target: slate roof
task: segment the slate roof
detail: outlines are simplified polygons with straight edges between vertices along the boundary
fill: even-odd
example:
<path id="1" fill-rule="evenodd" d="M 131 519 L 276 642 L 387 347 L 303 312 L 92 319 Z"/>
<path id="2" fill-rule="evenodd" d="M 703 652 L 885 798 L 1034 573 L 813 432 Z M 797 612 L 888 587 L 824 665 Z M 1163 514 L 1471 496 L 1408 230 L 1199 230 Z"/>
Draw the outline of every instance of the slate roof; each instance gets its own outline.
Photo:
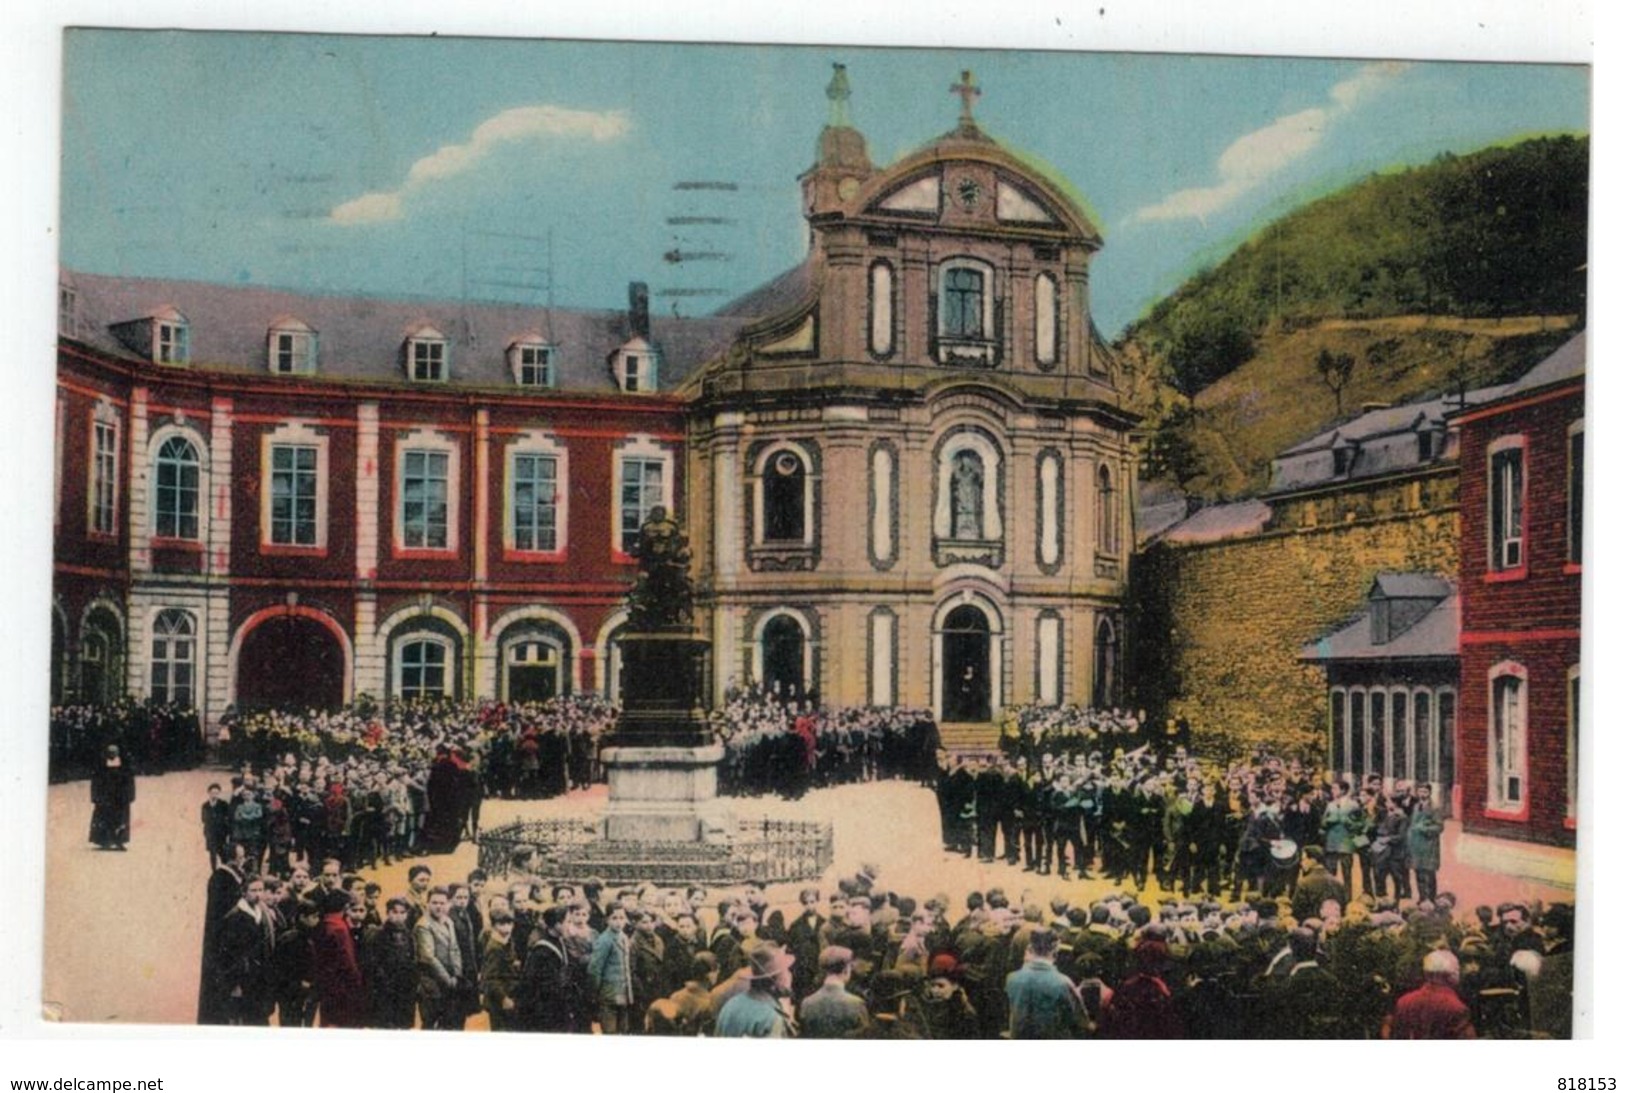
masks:
<path id="1" fill-rule="evenodd" d="M 1518 379 L 1504 388 L 1500 397 L 1508 397 L 1584 376 L 1586 371 L 1587 342 L 1586 333 L 1582 331 Z"/>
<path id="2" fill-rule="evenodd" d="M 506 354 L 513 340 L 538 335 L 555 349 L 556 388 L 563 391 L 609 393 L 618 391 L 606 359 L 633 336 L 628 315 L 623 311 L 547 308 L 517 304 L 310 294 L 273 289 L 159 279 L 115 277 L 71 271 L 62 278 L 76 293 L 75 315 L 78 338 L 93 347 L 121 357 L 135 356 L 108 328 L 150 317 L 166 306 L 176 308 L 189 323 L 191 369 L 266 373 L 268 330 L 280 320 L 295 319 L 317 332 L 318 344 L 317 377 L 407 384 L 401 350 L 409 332 L 427 322 L 448 338 L 449 380 L 440 387 L 516 387 Z M 726 349 L 746 319 L 738 315 L 684 319 L 652 316 L 651 339 L 660 354 L 659 388 L 669 391 L 697 367 Z"/>
<path id="3" fill-rule="evenodd" d="M 1255 534 L 1263 530 L 1272 513 L 1271 506 L 1264 501 L 1253 499 L 1206 507 L 1174 525 L 1161 536 L 1161 541 L 1178 544 L 1195 544 L 1213 542 Z"/>
<path id="4" fill-rule="evenodd" d="M 1375 579 L 1373 584 L 1384 596 L 1392 599 L 1407 598 L 1442 599 L 1453 593 L 1453 585 L 1447 579 L 1426 573 L 1381 573 Z"/>
<path id="5" fill-rule="evenodd" d="M 752 318 L 773 316 L 797 303 L 808 296 L 811 290 L 812 266 L 810 261 L 804 261 L 762 285 L 727 303 L 713 312 L 715 318 Z"/>
<path id="6" fill-rule="evenodd" d="M 1368 411 L 1282 451 L 1271 462 L 1271 478 L 1265 496 L 1419 468 L 1451 457 L 1445 450 L 1444 423 L 1446 415 L 1459 409 L 1460 397 L 1454 394 Z M 1506 388 L 1488 387 L 1466 392 L 1466 405 L 1477 405 L 1501 397 Z M 1352 448 L 1352 460 L 1346 472 L 1338 475 L 1333 452 L 1340 448 Z M 1423 430 L 1437 435 L 1429 457 L 1421 457 L 1417 434 Z"/>
<path id="7" fill-rule="evenodd" d="M 1319 640 L 1305 644 L 1300 651 L 1298 659 L 1317 662 L 1330 661 L 1416 659 L 1456 657 L 1459 649 L 1460 621 L 1459 599 L 1452 589 L 1436 606 L 1413 625 L 1381 645 L 1372 643 L 1372 629 L 1368 611 Z"/>

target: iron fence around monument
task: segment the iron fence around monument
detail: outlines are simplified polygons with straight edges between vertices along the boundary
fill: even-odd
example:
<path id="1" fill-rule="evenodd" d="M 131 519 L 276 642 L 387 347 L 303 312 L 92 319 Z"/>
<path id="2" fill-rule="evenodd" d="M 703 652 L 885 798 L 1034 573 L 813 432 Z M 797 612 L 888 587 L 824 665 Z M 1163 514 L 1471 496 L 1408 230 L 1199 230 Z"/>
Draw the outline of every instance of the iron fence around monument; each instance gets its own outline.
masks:
<path id="1" fill-rule="evenodd" d="M 598 822 L 581 819 L 520 820 L 482 832 L 478 839 L 480 868 L 493 877 L 520 874 L 576 883 L 595 877 L 610 885 L 640 884 L 729 886 L 753 881 L 768 884 L 820 878 L 833 862 L 833 826 L 827 823 L 769 819 L 739 820 L 728 839 L 715 842 L 652 842 L 603 839 Z"/>

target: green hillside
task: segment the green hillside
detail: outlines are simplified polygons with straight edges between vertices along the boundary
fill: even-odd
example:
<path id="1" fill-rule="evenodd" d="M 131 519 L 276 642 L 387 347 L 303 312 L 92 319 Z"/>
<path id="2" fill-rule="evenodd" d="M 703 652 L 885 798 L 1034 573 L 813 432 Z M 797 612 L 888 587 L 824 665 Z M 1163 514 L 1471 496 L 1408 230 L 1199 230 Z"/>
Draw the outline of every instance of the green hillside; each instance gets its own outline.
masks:
<path id="1" fill-rule="evenodd" d="M 1371 177 L 1275 220 L 1216 266 L 1198 273 L 1127 330 L 1117 346 L 1128 372 L 1130 403 L 1147 416 L 1152 435 L 1148 471 L 1211 500 L 1256 492 L 1264 484 L 1271 455 L 1373 402 L 1393 403 L 1436 394 L 1465 382 L 1473 386 L 1512 379 L 1560 344 L 1584 320 L 1589 141 L 1555 136 L 1459 156 L 1443 155 L 1427 166 Z"/>

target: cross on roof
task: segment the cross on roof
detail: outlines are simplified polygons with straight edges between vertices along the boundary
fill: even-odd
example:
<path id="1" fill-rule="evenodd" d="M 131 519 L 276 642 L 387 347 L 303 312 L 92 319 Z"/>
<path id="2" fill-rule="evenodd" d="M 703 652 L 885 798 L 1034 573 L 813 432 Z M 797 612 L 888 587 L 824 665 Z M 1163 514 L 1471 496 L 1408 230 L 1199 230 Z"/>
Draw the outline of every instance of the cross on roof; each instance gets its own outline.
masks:
<path id="1" fill-rule="evenodd" d="M 962 101 L 962 108 L 959 120 L 961 124 L 974 124 L 972 110 L 974 101 L 981 96 L 982 90 L 975 85 L 972 70 L 962 70 L 961 81 L 950 87 L 950 92 L 959 96 Z"/>

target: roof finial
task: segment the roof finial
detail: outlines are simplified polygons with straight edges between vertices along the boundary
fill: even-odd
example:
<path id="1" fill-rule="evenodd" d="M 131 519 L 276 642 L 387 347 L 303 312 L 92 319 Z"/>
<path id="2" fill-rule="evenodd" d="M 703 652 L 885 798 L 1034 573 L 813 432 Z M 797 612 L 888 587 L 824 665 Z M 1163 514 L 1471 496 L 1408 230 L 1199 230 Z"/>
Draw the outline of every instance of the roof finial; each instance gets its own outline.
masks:
<path id="1" fill-rule="evenodd" d="M 974 127 L 973 102 L 982 95 L 982 90 L 975 85 L 972 70 L 962 70 L 961 81 L 950 87 L 950 92 L 959 96 L 963 102 L 959 120 L 960 125 Z"/>
<path id="2" fill-rule="evenodd" d="M 826 90 L 826 95 L 831 104 L 828 125 L 832 127 L 850 127 L 847 103 L 851 95 L 851 91 L 846 72 L 846 65 L 839 63 L 833 63 L 834 74 Z"/>

